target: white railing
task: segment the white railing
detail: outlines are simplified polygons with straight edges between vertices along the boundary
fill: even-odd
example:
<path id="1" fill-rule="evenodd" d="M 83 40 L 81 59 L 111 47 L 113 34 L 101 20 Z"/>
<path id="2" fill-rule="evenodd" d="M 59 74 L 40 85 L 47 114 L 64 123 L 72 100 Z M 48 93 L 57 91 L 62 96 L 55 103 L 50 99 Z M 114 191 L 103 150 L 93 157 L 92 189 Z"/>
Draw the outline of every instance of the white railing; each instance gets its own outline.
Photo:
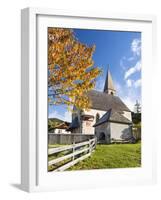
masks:
<path id="1" fill-rule="evenodd" d="M 69 168 L 74 165 L 80 161 L 81 161 L 89 157 L 96 147 L 96 142 L 97 144 L 96 138 L 94 138 L 87 141 L 79 143 L 66 146 L 59 147 L 55 148 L 50 148 L 48 151 L 48 155 L 52 155 L 57 154 L 64 152 L 65 152 L 65 155 L 61 156 L 49 161 L 48 164 L 48 166 L 54 165 L 58 165 L 59 163 L 64 162 L 68 159 L 70 159 L 71 160 L 66 162 L 68 163 L 63 164 L 63 165 L 56 168 L 52 171 L 63 171 Z"/>

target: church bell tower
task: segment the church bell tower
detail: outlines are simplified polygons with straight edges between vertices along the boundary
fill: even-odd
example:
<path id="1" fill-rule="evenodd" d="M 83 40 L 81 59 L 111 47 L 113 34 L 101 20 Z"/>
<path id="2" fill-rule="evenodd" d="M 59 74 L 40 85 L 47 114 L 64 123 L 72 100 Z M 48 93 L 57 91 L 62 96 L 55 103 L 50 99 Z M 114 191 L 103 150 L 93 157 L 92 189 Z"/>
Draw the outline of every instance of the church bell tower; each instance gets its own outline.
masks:
<path id="1" fill-rule="evenodd" d="M 104 87 L 104 93 L 111 94 L 111 95 L 115 95 L 116 93 L 116 92 L 113 82 L 112 77 L 108 66 L 107 72 L 106 79 Z"/>

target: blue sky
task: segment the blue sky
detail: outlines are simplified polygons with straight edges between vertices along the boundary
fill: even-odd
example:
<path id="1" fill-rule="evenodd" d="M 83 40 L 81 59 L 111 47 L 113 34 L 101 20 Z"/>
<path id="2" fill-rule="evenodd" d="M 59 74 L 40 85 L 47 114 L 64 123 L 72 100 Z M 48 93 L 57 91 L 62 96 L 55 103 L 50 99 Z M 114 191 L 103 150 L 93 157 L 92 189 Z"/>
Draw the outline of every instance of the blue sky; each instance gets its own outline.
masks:
<path id="1" fill-rule="evenodd" d="M 78 29 L 74 29 L 74 33 L 76 37 L 79 41 L 88 45 L 89 46 L 95 45 L 96 47 L 94 54 L 93 53 L 94 66 L 97 66 L 101 68 L 103 72 L 101 76 L 97 78 L 96 85 L 96 90 L 102 91 L 103 90 L 108 64 L 114 83 L 115 87 L 117 91 L 117 95 L 124 101 L 132 111 L 135 103 L 137 99 L 141 104 L 141 33 L 137 32 L 110 31 L 96 30 Z M 56 117 L 67 121 L 71 121 L 71 113 L 68 112 L 65 106 L 53 106 L 49 106 L 48 118 Z"/>

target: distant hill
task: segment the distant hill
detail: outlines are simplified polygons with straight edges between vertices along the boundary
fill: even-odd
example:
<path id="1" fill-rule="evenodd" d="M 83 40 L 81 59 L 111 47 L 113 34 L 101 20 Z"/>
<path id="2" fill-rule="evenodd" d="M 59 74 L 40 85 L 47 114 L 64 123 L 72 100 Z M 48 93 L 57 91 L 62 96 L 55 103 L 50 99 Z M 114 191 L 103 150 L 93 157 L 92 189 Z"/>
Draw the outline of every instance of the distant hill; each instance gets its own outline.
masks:
<path id="1" fill-rule="evenodd" d="M 61 123 L 65 121 L 62 120 L 57 118 L 49 118 L 48 121 L 49 123 L 49 121 L 57 123 Z"/>
<path id="2" fill-rule="evenodd" d="M 48 121 L 48 131 L 49 131 L 55 128 L 55 127 L 63 122 L 64 121 L 57 118 L 49 118 Z"/>

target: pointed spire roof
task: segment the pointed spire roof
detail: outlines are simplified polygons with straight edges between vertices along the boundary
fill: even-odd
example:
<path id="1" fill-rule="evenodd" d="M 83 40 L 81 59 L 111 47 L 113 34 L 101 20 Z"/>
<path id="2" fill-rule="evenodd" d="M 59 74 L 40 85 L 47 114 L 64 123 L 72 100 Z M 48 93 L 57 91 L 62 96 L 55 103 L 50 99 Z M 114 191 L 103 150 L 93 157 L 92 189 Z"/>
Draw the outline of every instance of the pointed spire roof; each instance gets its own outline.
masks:
<path id="1" fill-rule="evenodd" d="M 115 93 L 116 92 L 113 82 L 111 74 L 109 69 L 109 65 L 107 71 L 106 79 L 104 87 L 104 92 L 108 93 L 109 94 L 111 93 L 109 92 L 114 92 Z"/>

